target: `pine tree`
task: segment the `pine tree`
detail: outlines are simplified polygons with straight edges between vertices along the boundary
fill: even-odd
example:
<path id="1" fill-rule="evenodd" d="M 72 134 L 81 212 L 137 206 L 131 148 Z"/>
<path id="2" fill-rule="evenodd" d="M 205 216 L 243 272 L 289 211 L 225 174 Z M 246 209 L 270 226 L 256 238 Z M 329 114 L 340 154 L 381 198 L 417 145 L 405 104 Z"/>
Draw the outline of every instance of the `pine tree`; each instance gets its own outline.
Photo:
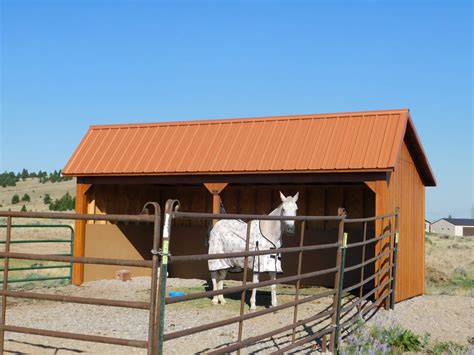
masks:
<path id="1" fill-rule="evenodd" d="M 19 203 L 20 200 L 18 195 L 16 194 L 14 195 L 13 196 L 11 202 L 12 204 L 16 204 Z"/>
<path id="2" fill-rule="evenodd" d="M 75 207 L 75 198 L 71 198 L 73 197 L 68 192 L 59 199 L 54 200 L 56 201 L 50 203 L 49 208 L 50 210 L 59 211 L 73 210 Z"/>
<path id="3" fill-rule="evenodd" d="M 50 194 L 45 194 L 44 198 L 43 199 L 44 204 L 51 204 L 52 200 L 50 196 Z"/>
<path id="4" fill-rule="evenodd" d="M 30 202 L 30 200 L 31 200 L 29 195 L 26 193 L 25 193 L 21 199 L 21 201 Z"/>
<path id="5" fill-rule="evenodd" d="M 27 179 L 25 178 L 28 178 L 29 174 L 27 169 L 24 168 L 21 173 L 21 177 L 23 181 Z"/>
<path id="6" fill-rule="evenodd" d="M 22 212 L 26 212 L 27 210 L 25 205 L 23 203 L 23 205 L 20 211 Z"/>

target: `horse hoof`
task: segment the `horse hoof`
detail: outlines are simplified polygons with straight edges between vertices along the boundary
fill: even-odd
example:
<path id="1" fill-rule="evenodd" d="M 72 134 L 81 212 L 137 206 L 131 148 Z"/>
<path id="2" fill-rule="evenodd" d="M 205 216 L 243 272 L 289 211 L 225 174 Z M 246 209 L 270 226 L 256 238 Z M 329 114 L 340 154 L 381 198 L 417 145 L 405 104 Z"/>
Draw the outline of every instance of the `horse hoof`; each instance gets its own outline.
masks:
<path id="1" fill-rule="evenodd" d="M 214 301 L 214 299 L 210 302 L 214 305 L 218 305 L 219 302 L 218 299 L 215 299 Z"/>
<path id="2" fill-rule="evenodd" d="M 257 307 L 256 309 L 256 306 L 251 306 L 250 309 L 250 311 L 256 311 Z"/>
<path id="3" fill-rule="evenodd" d="M 226 303 L 225 299 L 221 299 L 220 302 L 221 305 L 225 305 L 227 302 Z"/>

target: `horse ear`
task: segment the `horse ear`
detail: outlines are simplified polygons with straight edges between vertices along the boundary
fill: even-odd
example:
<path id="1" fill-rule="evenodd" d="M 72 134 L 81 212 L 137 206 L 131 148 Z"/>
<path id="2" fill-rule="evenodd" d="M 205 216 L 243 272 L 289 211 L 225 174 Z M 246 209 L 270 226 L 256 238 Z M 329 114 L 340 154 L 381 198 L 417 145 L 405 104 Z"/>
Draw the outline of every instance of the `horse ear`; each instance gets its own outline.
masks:
<path id="1" fill-rule="evenodd" d="M 299 196 L 299 192 L 297 192 L 293 197 L 294 202 L 297 202 Z"/>
<path id="2" fill-rule="evenodd" d="M 286 199 L 286 198 L 284 194 L 280 191 L 280 197 L 283 203 Z"/>

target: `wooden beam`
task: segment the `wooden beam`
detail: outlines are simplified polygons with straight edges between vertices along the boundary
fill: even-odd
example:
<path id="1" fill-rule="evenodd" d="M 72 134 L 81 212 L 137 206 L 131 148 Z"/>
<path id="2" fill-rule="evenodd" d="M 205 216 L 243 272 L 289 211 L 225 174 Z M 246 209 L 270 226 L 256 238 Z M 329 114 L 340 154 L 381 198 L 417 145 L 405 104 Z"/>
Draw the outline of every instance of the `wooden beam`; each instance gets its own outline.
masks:
<path id="1" fill-rule="evenodd" d="M 204 185 L 208 190 L 211 194 L 220 194 L 224 188 L 229 184 L 227 183 L 204 183 Z"/>
<path id="2" fill-rule="evenodd" d="M 227 183 L 238 184 L 308 184 L 333 183 L 337 184 L 346 183 L 360 183 L 368 181 L 386 180 L 387 172 L 382 171 L 380 172 L 313 173 L 296 173 L 274 174 L 244 174 L 188 175 L 141 176 L 132 176 L 128 175 L 116 176 L 90 176 L 78 177 L 78 182 L 96 185 L 101 184 L 119 184 L 123 185 L 130 184 L 160 184 L 165 185 L 188 184 L 221 183 L 225 180 Z"/>
<path id="3" fill-rule="evenodd" d="M 75 230 L 73 250 L 73 256 L 84 256 L 85 248 L 85 235 L 86 221 L 82 220 L 76 220 L 75 225 Z M 87 213 L 88 202 L 86 194 L 92 184 L 77 183 L 76 188 L 76 213 Z M 84 281 L 84 264 L 73 264 L 72 283 L 75 285 L 81 285 Z"/>
<path id="4" fill-rule="evenodd" d="M 376 193 L 376 182 L 374 181 L 364 181 L 364 182 L 372 191 L 372 192 Z"/>
<path id="5" fill-rule="evenodd" d="M 220 213 L 221 199 L 220 195 L 219 195 L 222 191 L 228 184 L 229 183 L 204 183 L 204 185 L 213 196 L 213 213 L 216 214 Z M 217 219 L 213 219 L 213 226 L 218 221 Z"/>

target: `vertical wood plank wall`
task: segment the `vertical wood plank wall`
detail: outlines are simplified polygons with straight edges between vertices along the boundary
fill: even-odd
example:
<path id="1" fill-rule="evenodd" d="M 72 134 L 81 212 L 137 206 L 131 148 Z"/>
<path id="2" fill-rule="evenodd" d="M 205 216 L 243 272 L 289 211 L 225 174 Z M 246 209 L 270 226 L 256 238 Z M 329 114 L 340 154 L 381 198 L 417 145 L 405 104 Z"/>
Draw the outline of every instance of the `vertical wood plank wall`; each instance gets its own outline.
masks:
<path id="1" fill-rule="evenodd" d="M 399 225 L 400 236 L 398 260 L 397 279 L 396 301 L 399 301 L 423 294 L 425 290 L 425 232 L 424 228 L 425 212 L 425 189 L 409 151 L 405 143 L 402 147 L 397 167 L 391 177 L 388 186 L 388 209 L 393 211 L 396 207 L 400 207 L 400 227 Z"/>

